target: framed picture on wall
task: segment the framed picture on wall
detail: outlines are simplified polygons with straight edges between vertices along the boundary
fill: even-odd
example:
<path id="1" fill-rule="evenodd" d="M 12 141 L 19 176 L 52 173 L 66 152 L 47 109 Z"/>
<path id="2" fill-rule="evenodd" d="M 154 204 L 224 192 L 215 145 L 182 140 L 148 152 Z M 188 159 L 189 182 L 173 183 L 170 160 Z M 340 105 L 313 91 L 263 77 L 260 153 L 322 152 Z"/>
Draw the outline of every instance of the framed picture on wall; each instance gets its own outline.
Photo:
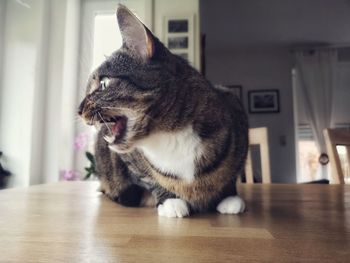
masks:
<path id="1" fill-rule="evenodd" d="M 164 27 L 163 41 L 164 43 L 172 53 L 182 57 L 187 60 L 194 66 L 194 35 L 193 16 L 179 16 L 177 17 L 164 17 Z"/>
<path id="2" fill-rule="evenodd" d="M 279 97 L 279 91 L 276 89 L 270 90 L 262 90 L 248 91 L 248 104 L 249 112 L 252 113 L 276 113 L 280 112 Z"/>

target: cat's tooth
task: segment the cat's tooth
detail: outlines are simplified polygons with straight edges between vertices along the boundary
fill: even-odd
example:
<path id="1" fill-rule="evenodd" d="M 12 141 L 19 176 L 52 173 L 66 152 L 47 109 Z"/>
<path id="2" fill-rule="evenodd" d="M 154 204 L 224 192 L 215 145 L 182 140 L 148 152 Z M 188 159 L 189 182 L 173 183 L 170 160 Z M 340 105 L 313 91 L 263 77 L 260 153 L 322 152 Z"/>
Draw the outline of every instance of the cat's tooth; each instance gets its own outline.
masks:
<path id="1" fill-rule="evenodd" d="M 104 140 L 110 144 L 114 142 L 114 136 L 109 136 L 105 135 L 104 137 L 103 135 Z"/>

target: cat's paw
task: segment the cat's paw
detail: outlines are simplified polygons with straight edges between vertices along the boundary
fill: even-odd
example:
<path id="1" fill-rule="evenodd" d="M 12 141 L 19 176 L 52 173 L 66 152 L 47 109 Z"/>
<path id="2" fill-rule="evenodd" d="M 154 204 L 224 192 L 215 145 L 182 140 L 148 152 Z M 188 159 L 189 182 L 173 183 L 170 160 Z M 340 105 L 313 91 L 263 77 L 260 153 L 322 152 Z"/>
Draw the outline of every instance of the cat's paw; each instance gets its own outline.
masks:
<path id="1" fill-rule="evenodd" d="M 159 205 L 158 208 L 158 214 L 159 216 L 168 217 L 184 217 L 189 215 L 189 209 L 187 203 L 183 200 L 182 199 L 170 198 L 171 199 L 166 199 L 164 203 Z"/>
<path id="2" fill-rule="evenodd" d="M 217 207 L 216 210 L 222 214 L 236 214 L 244 212 L 245 208 L 245 203 L 242 198 L 241 198 L 238 196 L 229 196 L 221 201 Z"/>

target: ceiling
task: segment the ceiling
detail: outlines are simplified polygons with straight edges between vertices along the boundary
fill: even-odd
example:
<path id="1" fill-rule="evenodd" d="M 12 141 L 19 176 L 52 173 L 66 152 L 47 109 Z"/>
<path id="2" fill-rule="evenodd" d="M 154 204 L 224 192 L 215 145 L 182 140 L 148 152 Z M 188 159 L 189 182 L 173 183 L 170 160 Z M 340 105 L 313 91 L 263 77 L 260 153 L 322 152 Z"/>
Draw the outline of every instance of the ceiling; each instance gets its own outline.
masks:
<path id="1" fill-rule="evenodd" d="M 247 47 L 276 46 L 302 46 L 332 44 L 333 45 L 350 45 L 350 0 L 215 0 L 200 0 L 200 6 L 201 32 L 206 34 L 207 50 L 227 49 Z"/>

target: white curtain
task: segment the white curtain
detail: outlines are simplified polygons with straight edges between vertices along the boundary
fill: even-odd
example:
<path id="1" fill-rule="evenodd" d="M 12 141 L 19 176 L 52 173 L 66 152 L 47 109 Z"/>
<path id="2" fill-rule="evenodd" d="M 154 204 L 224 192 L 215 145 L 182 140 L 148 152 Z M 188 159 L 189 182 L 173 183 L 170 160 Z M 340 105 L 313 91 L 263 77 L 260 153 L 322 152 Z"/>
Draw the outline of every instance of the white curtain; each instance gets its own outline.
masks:
<path id="1" fill-rule="evenodd" d="M 299 83 L 297 92 L 305 108 L 305 112 L 312 130 L 315 141 L 320 153 L 326 153 L 326 147 L 323 135 L 323 130 L 332 126 L 331 118 L 332 110 L 332 94 L 336 86 L 337 66 L 337 51 L 334 49 L 321 49 L 323 50 L 302 51 L 296 52 L 296 68 L 299 79 Z M 325 169 L 323 169 L 323 177 L 325 177 Z"/>

